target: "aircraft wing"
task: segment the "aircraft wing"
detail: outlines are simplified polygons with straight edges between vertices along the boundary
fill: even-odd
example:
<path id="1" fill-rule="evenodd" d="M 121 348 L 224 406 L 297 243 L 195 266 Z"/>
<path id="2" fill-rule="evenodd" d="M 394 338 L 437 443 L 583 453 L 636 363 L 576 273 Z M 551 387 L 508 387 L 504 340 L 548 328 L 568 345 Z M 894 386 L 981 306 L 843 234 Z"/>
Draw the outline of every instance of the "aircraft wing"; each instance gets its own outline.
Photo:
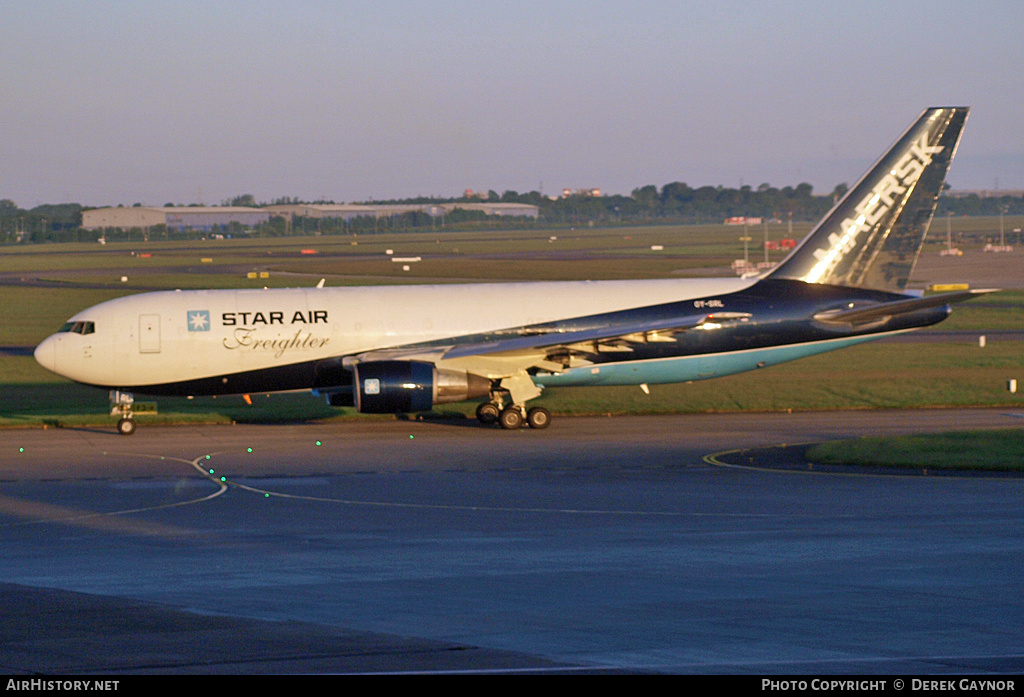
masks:
<path id="1" fill-rule="evenodd" d="M 675 341 L 675 334 L 685 331 L 715 327 L 725 321 L 745 321 L 752 315 L 738 312 L 717 312 L 656 320 L 625 323 L 616 322 L 580 329 L 566 329 L 559 327 L 539 325 L 507 330 L 497 337 L 490 336 L 425 347 L 399 347 L 368 352 L 347 358 L 347 364 L 386 360 L 422 360 L 477 366 L 481 373 L 490 375 L 507 374 L 533 367 L 542 367 L 549 370 L 561 370 L 565 361 L 552 361 L 553 356 L 584 355 L 618 351 L 629 352 L 631 345 Z"/>
<path id="2" fill-rule="evenodd" d="M 978 289 L 974 290 L 959 291 L 934 295 L 923 298 L 914 298 L 845 309 L 834 309 L 815 314 L 814 319 L 820 322 L 832 324 L 856 324 L 867 323 L 901 314 L 948 304 L 961 302 L 981 294 L 995 292 L 999 289 Z"/>
<path id="3" fill-rule="evenodd" d="M 750 313 L 702 313 L 698 315 L 627 324 L 616 323 L 590 328 L 573 330 L 534 328 L 525 328 L 526 335 L 467 344 L 457 344 L 445 353 L 445 360 L 474 356 L 524 352 L 535 353 L 539 350 L 549 353 L 560 349 L 578 350 L 582 352 L 619 349 L 628 350 L 628 345 L 633 344 L 674 341 L 674 334 L 729 320 L 746 319 L 750 317 Z"/>

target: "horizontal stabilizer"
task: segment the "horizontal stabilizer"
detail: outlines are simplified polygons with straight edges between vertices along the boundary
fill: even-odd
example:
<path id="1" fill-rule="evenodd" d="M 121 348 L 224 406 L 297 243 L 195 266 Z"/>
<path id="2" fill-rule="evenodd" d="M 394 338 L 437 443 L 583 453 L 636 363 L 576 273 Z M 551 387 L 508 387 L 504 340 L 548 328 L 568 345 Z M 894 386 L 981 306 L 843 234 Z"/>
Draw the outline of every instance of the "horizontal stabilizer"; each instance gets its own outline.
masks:
<path id="1" fill-rule="evenodd" d="M 865 306 L 855 306 L 848 309 L 840 309 L 830 310 L 816 314 L 813 318 L 817 321 L 830 324 L 858 324 L 867 323 L 897 315 L 940 306 L 961 302 L 981 294 L 995 292 L 999 289 L 978 289 L 973 290 L 945 293 L 922 298 L 915 298 Z"/>

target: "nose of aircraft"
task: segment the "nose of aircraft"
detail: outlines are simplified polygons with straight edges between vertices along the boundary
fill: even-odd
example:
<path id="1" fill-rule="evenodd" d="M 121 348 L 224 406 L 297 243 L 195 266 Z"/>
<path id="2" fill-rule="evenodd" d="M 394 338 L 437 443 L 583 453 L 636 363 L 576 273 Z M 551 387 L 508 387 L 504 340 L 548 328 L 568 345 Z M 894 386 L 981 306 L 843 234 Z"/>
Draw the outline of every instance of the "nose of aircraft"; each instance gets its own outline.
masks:
<path id="1" fill-rule="evenodd" d="M 34 352 L 34 356 L 37 362 L 43 367 L 52 372 L 56 372 L 56 337 L 50 336 L 38 345 Z"/>

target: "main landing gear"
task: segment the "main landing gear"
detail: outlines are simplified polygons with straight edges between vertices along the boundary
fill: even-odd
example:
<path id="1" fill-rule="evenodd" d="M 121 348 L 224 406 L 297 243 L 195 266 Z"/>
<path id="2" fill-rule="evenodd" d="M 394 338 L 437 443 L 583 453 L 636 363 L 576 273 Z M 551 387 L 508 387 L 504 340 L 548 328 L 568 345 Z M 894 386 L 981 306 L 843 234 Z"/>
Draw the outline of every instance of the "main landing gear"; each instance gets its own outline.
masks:
<path id="1" fill-rule="evenodd" d="M 486 402 L 479 405 L 476 411 L 476 416 L 479 422 L 486 425 L 497 423 L 506 430 L 514 430 L 520 428 L 525 424 L 534 429 L 544 429 L 550 425 L 551 417 L 550 411 L 543 407 L 533 407 L 528 410 L 523 406 L 511 404 L 503 408 L 498 402 Z"/>
<path id="2" fill-rule="evenodd" d="M 117 429 L 119 434 L 127 436 L 133 434 L 136 430 L 136 423 L 133 418 L 133 414 L 132 407 L 134 403 L 134 398 L 132 392 L 125 392 L 118 390 L 113 390 L 109 392 L 109 397 L 111 404 L 111 415 L 121 417 L 117 425 Z"/>
<path id="3" fill-rule="evenodd" d="M 521 428 L 524 424 L 534 429 L 543 429 L 549 427 L 551 420 L 550 411 L 543 407 L 526 408 L 522 405 L 530 399 L 539 396 L 541 392 L 527 375 L 523 373 L 500 381 L 490 393 L 490 401 L 480 404 L 475 413 L 480 423 L 487 425 L 497 423 L 505 430 L 515 430 Z"/>
<path id="4" fill-rule="evenodd" d="M 544 429 L 550 425 L 551 415 L 545 407 L 533 407 L 528 410 L 522 405 L 541 394 L 541 389 L 534 384 L 531 377 L 523 370 L 515 374 L 501 379 L 494 384 L 490 392 L 490 401 L 480 404 L 476 412 L 477 420 L 486 425 L 497 423 L 506 430 L 517 430 L 525 424 L 534 429 Z"/>

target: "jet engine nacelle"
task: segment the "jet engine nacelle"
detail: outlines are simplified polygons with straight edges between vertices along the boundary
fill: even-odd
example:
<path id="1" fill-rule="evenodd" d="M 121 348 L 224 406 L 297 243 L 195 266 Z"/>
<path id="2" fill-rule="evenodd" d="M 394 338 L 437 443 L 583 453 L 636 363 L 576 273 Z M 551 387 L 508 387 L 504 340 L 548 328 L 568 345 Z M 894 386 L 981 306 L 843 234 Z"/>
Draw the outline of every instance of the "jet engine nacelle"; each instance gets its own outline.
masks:
<path id="1" fill-rule="evenodd" d="M 361 413 L 391 413 L 412 412 L 430 409 L 435 404 L 456 402 L 483 397 L 489 394 L 492 383 L 489 379 L 462 371 L 439 369 L 431 363 L 415 361 L 379 361 L 356 364 L 353 368 L 353 394 L 355 406 Z"/>

